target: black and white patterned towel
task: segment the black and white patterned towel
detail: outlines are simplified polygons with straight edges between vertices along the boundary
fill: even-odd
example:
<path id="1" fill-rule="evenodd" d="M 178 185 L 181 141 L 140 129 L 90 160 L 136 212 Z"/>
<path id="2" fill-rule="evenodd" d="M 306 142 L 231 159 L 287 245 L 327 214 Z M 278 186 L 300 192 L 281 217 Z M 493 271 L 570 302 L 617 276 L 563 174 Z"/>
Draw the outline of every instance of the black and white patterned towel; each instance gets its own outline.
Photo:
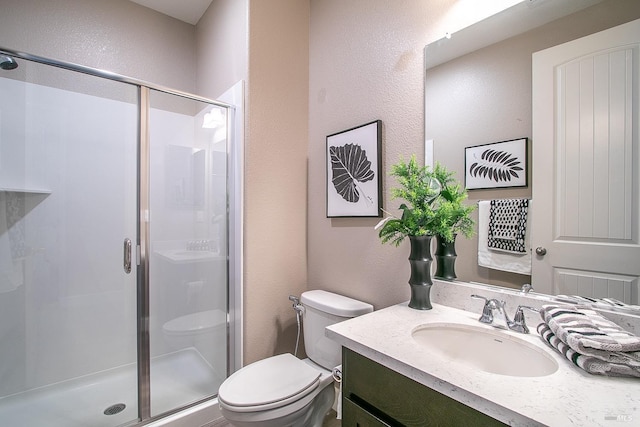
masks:
<path id="1" fill-rule="evenodd" d="M 488 248 L 492 249 L 521 254 L 526 253 L 528 249 L 525 244 L 525 240 L 527 229 L 527 219 L 529 204 L 529 199 L 496 199 L 490 201 L 490 211 L 488 235 Z"/>
<path id="2" fill-rule="evenodd" d="M 640 369 L 640 338 L 623 329 L 588 306 L 573 305 L 544 305 L 540 310 L 541 317 L 555 335 L 559 339 L 580 354 L 591 356 L 608 362 L 628 365 Z"/>
<path id="3" fill-rule="evenodd" d="M 574 350 L 568 345 L 562 341 L 553 333 L 548 325 L 544 323 L 540 323 L 536 329 L 545 342 L 577 366 L 590 373 L 599 375 L 610 376 L 623 376 L 640 377 L 640 368 L 623 364 L 606 361 L 593 356 L 584 355 Z"/>

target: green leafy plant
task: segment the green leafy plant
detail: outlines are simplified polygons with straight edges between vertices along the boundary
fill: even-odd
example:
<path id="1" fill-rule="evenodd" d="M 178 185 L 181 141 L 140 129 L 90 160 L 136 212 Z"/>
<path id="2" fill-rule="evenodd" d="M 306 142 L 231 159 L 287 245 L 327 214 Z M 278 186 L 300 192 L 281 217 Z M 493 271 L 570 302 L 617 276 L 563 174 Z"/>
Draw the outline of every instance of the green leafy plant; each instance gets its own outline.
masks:
<path id="1" fill-rule="evenodd" d="M 455 180 L 454 173 L 449 171 L 443 166 L 436 162 L 433 174 L 440 183 L 442 187 L 435 212 L 432 233 L 437 236 L 448 242 L 453 242 L 456 234 L 461 234 L 468 238 L 474 234 L 474 222 L 470 216 L 476 206 L 468 206 L 463 204 L 463 201 L 467 199 L 467 193 L 460 183 Z"/>
<path id="2" fill-rule="evenodd" d="M 454 241 L 454 235 L 459 233 L 469 237 L 474 233 L 474 223 L 469 214 L 474 210 L 474 206 L 465 206 L 461 203 L 467 198 L 466 191 L 453 179 L 453 174 L 437 163 L 433 170 L 427 166 L 418 166 L 415 155 L 407 163 L 402 159 L 392 167 L 390 175 L 397 178 L 399 187 L 391 189 L 392 199 L 402 199 L 407 201 L 398 207 L 403 212 L 400 218 L 392 215 L 382 220 L 377 226 L 382 243 L 392 242 L 396 247 L 408 236 L 437 235 L 448 241 Z"/>
<path id="3" fill-rule="evenodd" d="M 390 189 L 392 199 L 402 198 L 408 203 L 403 203 L 398 207 L 402 212 L 400 219 L 392 215 L 382 220 L 376 228 L 380 228 L 379 235 L 383 243 L 390 242 L 397 246 L 408 236 L 421 236 L 431 234 L 435 213 L 433 205 L 433 201 L 439 196 L 441 188 L 440 184 L 435 178 L 433 173 L 428 166 L 420 167 L 417 162 L 414 154 L 408 163 L 402 159 L 392 167 L 390 175 L 396 177 L 400 187 Z"/>

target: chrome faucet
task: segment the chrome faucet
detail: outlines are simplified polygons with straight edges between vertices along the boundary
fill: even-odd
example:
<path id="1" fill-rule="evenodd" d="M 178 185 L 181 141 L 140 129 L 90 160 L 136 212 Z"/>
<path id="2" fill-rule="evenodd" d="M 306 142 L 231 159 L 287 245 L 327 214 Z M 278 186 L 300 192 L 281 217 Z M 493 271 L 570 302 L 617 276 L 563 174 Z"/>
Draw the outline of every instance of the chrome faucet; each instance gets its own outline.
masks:
<path id="1" fill-rule="evenodd" d="M 518 306 L 515 313 L 513 321 L 509 319 L 505 309 L 506 304 L 505 301 L 494 299 L 488 299 L 485 297 L 474 294 L 470 297 L 477 299 L 481 299 L 485 301 L 481 317 L 479 319 L 480 322 L 493 326 L 497 328 L 505 329 L 527 334 L 529 330 L 526 324 L 526 320 L 522 309 L 527 309 L 538 312 L 538 310 L 532 307 L 521 305 Z"/>
<path id="2" fill-rule="evenodd" d="M 538 309 L 528 306 L 523 305 L 519 305 L 516 310 L 513 321 L 511 324 L 510 329 L 521 333 L 528 334 L 529 330 L 527 326 L 525 317 L 523 313 L 523 309 L 527 309 L 534 312 L 538 313 L 539 311 Z"/>
<path id="3" fill-rule="evenodd" d="M 509 325 L 511 321 L 505 311 L 505 301 L 501 301 L 496 299 L 488 299 L 482 296 L 473 294 L 471 297 L 477 299 L 481 299 L 485 301 L 482 314 L 478 321 L 488 324 L 501 329 L 509 329 Z"/>

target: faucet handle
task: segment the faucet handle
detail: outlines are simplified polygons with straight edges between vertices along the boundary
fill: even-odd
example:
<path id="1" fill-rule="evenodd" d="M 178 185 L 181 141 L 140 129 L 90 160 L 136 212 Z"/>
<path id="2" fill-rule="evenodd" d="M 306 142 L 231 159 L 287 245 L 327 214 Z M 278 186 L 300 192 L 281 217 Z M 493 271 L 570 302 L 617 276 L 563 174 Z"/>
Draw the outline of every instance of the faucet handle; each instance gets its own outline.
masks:
<path id="1" fill-rule="evenodd" d="M 494 298 L 490 299 L 487 298 L 483 296 L 475 294 L 471 294 L 471 298 L 477 299 L 481 299 L 485 301 L 485 307 L 488 307 L 492 309 L 504 309 L 507 303 L 503 300 L 499 300 Z"/>
<path id="2" fill-rule="evenodd" d="M 527 309 L 534 312 L 539 313 L 539 310 L 533 307 L 524 305 L 519 305 L 516 310 L 516 313 L 514 317 L 520 315 L 518 316 L 523 316 L 523 309 Z"/>
<path id="3" fill-rule="evenodd" d="M 478 320 L 483 323 L 489 324 L 493 323 L 493 314 L 491 304 L 491 300 L 483 296 L 475 294 L 471 294 L 471 298 L 484 300 L 485 302 L 481 316 Z"/>
<path id="4" fill-rule="evenodd" d="M 510 328 L 515 331 L 527 334 L 529 330 L 526 324 L 526 320 L 522 309 L 527 309 L 535 312 L 539 312 L 539 310 L 535 308 L 528 306 L 523 305 L 519 305 L 516 310 L 514 315 L 514 319 Z"/>
<path id="5" fill-rule="evenodd" d="M 485 301 L 485 303 L 488 303 L 489 299 L 483 296 L 475 294 L 473 294 L 469 297 L 476 299 L 481 299 Z"/>

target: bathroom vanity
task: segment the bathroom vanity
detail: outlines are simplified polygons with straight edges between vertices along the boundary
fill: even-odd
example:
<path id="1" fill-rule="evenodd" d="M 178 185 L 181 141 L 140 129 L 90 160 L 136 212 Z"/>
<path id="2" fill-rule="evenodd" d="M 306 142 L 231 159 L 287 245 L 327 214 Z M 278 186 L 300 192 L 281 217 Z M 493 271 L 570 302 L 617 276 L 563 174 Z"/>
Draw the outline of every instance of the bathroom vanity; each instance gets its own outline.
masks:
<path id="1" fill-rule="evenodd" d="M 342 425 L 346 427 L 365 426 L 369 427 L 397 425 L 397 421 L 406 426 L 442 425 L 461 426 L 503 426 L 504 424 L 486 415 L 447 396 L 406 377 L 354 351 L 343 348 L 343 372 L 345 373 L 343 387 L 343 418 Z"/>
<path id="2" fill-rule="evenodd" d="M 496 329 L 478 322 L 484 303 L 470 298 L 470 294 L 484 294 L 489 298 L 499 298 L 507 301 L 507 310 L 511 316 L 519 303 L 539 307 L 550 302 L 544 297 L 459 282 L 434 281 L 432 292 L 433 309 L 426 311 L 413 310 L 403 303 L 328 327 L 325 335 L 343 345 L 343 427 L 391 425 L 423 426 L 430 424 L 446 426 L 473 425 L 552 426 L 579 425 L 583 426 L 634 425 L 640 420 L 640 379 L 603 377 L 586 373 L 544 344 L 535 329 L 540 320 L 537 313 L 526 314 L 531 334 Z M 451 357 L 439 348 L 450 329 L 453 337 L 469 347 L 463 358 Z M 609 316 L 637 334 L 638 316 Z M 437 332 L 444 331 L 442 336 L 430 335 L 425 339 L 419 333 L 424 330 Z M 492 342 L 508 344 L 502 352 L 501 347 L 486 349 Z M 489 358 L 476 364 L 475 358 Z M 525 353 L 513 352 L 516 347 Z"/>

